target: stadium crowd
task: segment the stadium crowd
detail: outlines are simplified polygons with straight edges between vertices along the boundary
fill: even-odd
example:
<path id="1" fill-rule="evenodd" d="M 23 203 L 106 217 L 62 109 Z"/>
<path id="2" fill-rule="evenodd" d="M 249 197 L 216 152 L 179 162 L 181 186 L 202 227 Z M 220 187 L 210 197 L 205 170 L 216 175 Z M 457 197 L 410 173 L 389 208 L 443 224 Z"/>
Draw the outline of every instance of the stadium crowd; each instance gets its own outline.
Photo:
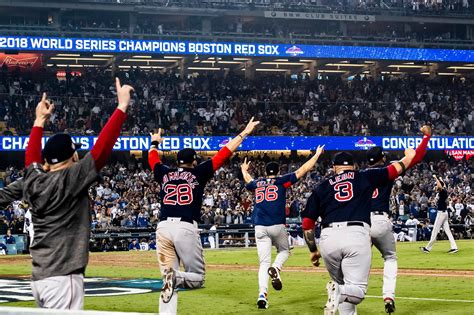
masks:
<path id="1" fill-rule="evenodd" d="M 410 135 L 418 133 L 418 126 L 430 120 L 439 135 L 472 134 L 474 130 L 474 104 L 471 93 L 474 87 L 472 80 L 467 79 L 439 77 L 432 80 L 416 77 L 396 78 L 386 77 L 377 81 L 358 76 L 346 81 L 336 77 L 325 77 L 310 81 L 308 77 L 260 76 L 254 81 L 245 80 L 243 76 L 228 74 L 191 75 L 184 79 L 172 72 L 144 71 L 134 67 L 126 73 L 136 87 L 136 94 L 124 129 L 134 135 L 148 134 L 152 130 L 160 126 L 169 134 L 220 135 L 235 133 L 252 115 L 263 122 L 257 133 L 263 135 L 392 135 Z M 17 71 L 9 72 L 4 66 L 0 71 L 0 119 L 17 134 L 27 134 L 33 121 L 34 109 L 40 91 L 47 91 L 55 103 L 56 109 L 45 130 L 51 132 L 66 131 L 71 134 L 93 135 L 98 133 L 115 107 L 114 91 L 110 81 L 110 73 L 96 69 L 86 70 L 78 77 L 68 70 L 64 80 L 57 80 L 55 69 L 46 68 L 35 74 Z"/>
<path id="2" fill-rule="evenodd" d="M 432 174 L 436 173 L 442 176 L 448 182 L 450 221 L 456 238 L 472 237 L 470 225 L 474 224 L 474 159 L 460 163 L 451 160 L 438 162 L 424 162 L 397 179 L 394 188 L 391 201 L 394 231 L 399 240 L 410 240 L 410 226 L 417 226 L 419 240 L 429 239 L 431 232 L 430 223 L 433 224 L 436 214 L 436 196 Z M 91 188 L 90 193 L 93 210 L 91 214 L 93 231 L 147 230 L 157 226 L 160 209 L 158 195 L 160 187 L 153 180 L 149 169 L 143 160 L 132 158 L 125 162 L 112 164 L 103 169 L 101 182 Z M 213 225 L 220 226 L 251 223 L 252 207 L 252 194 L 244 188 L 239 162 L 245 157 L 241 154 L 234 156 L 230 163 L 219 169 L 214 178 L 206 187 L 200 223 L 207 229 Z M 299 213 L 303 208 L 312 190 L 331 170 L 329 158 L 321 161 L 316 169 L 289 189 L 286 213 L 293 223 L 299 220 Z M 0 211 L 0 235 L 5 235 L 9 229 L 12 234 L 23 233 L 24 218 L 27 205 L 22 202 L 16 202 Z M 97 250 L 111 250 L 111 247 L 126 249 L 140 249 L 144 242 L 149 243 L 148 239 L 133 243 L 133 248 L 127 243 L 121 245 L 108 239 L 104 239 L 94 245 Z M 294 171 L 304 162 L 304 157 L 288 157 L 283 155 L 276 159 L 281 165 L 281 174 Z M 265 154 L 256 157 L 251 155 L 252 165 L 251 173 L 256 177 L 264 175 L 264 165 L 272 159 Z M 5 184 L 12 182 L 22 175 L 22 171 L 10 167 L 6 173 Z M 165 157 L 164 161 L 168 164 L 175 163 Z M 365 168 L 365 163 L 360 163 L 361 168 Z M 152 242 L 149 247 L 156 245 Z"/>

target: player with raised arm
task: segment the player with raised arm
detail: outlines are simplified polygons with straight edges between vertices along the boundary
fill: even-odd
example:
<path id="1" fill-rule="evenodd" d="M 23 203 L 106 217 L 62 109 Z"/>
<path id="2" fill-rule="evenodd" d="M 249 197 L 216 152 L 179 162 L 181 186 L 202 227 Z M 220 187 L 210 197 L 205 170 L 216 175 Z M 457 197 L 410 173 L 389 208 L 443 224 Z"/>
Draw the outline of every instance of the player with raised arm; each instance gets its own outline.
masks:
<path id="1" fill-rule="evenodd" d="M 447 252 L 450 254 L 456 253 L 459 251 L 449 226 L 449 217 L 447 209 L 447 204 L 448 194 L 446 185 L 444 181 L 438 176 L 434 174 L 433 177 L 435 179 L 436 183 L 435 191 L 437 192 L 437 215 L 434 224 L 430 240 L 426 247 L 421 247 L 420 250 L 425 253 L 430 253 L 431 250 L 436 240 L 438 234 L 442 227 L 449 240 L 451 249 Z"/>
<path id="2" fill-rule="evenodd" d="M 312 157 L 295 172 L 279 176 L 279 164 L 275 162 L 269 162 L 266 166 L 266 173 L 267 177 L 255 179 L 248 172 L 250 161 L 245 160 L 241 166 L 242 174 L 248 190 L 254 191 L 255 196 L 252 217 L 252 221 L 255 226 L 255 236 L 260 266 L 258 275 L 259 285 L 259 296 L 257 300 L 258 308 L 268 308 L 267 292 L 269 276 L 271 279 L 274 290 L 282 290 L 282 284 L 280 273 L 283 265 L 289 257 L 289 245 L 287 232 L 285 228 L 286 218 L 285 214 L 286 196 L 286 190 L 309 172 L 315 165 L 323 151 L 324 146 L 318 146 L 316 154 Z M 272 246 L 276 247 L 278 253 L 273 264 L 270 267 L 271 261 L 271 254 Z"/>
<path id="3" fill-rule="evenodd" d="M 384 168 L 370 169 L 359 171 L 355 170 L 353 158 L 351 154 L 344 152 L 336 154 L 333 161 L 333 165 L 335 174 L 318 185 L 308 199 L 306 207 L 302 212 L 304 236 L 310 251 L 311 262 L 316 261 L 319 255 L 314 236 L 314 229 L 316 220 L 321 217 L 322 230 L 320 240 L 321 253 L 328 271 L 332 279 L 327 285 L 328 299 L 324 309 L 324 314 L 335 314 L 338 309 L 341 314 L 356 314 L 356 305 L 362 302 L 366 293 L 371 263 L 370 216 L 372 195 L 375 188 L 385 185 L 407 169 L 411 164 L 416 153 L 414 149 L 407 149 L 403 159 Z"/>
<path id="4" fill-rule="evenodd" d="M 390 314 L 395 311 L 395 293 L 397 270 L 396 242 L 393 236 L 393 231 L 392 224 L 390 220 L 390 199 L 394 181 L 390 180 L 384 185 L 380 186 L 374 190 L 372 198 L 371 213 L 371 225 L 370 234 L 373 244 L 379 251 L 384 259 L 383 292 L 383 298 L 386 312 Z M 378 168 L 387 166 L 386 158 L 381 147 L 373 147 L 367 151 L 367 157 L 369 168 Z M 430 126 L 425 125 L 420 130 L 424 135 L 422 141 L 416 150 L 416 154 L 409 168 L 415 165 L 421 161 L 425 155 L 432 131 Z"/>
<path id="5" fill-rule="evenodd" d="M 30 248 L 32 259 L 32 293 L 39 307 L 57 309 L 82 309 L 84 300 L 84 274 L 88 263 L 91 222 L 90 207 L 88 191 L 91 184 L 98 179 L 99 172 L 104 166 L 120 133 L 130 101 L 130 94 L 134 89 L 128 85 L 121 86 L 120 81 L 116 79 L 118 106 L 100 134 L 90 153 L 80 160 L 76 151 L 80 145 L 74 144 L 70 136 L 65 134 L 57 134 L 48 139 L 43 151 L 43 161 L 41 151 L 41 143 L 43 132 L 43 126 L 53 112 L 54 105 L 46 99 L 45 93 L 36 108 L 36 117 L 25 154 L 25 175 L 23 179 L 23 194 L 30 206 L 35 236 Z"/>
<path id="6" fill-rule="evenodd" d="M 158 133 L 151 136 L 151 147 L 149 153 L 149 164 L 154 174 L 154 178 L 161 186 L 160 196 L 161 202 L 160 221 L 157 228 L 157 253 L 161 272 L 164 280 L 159 305 L 159 314 L 176 314 L 178 298 L 174 288 L 196 289 L 203 286 L 205 278 L 205 264 L 203 256 L 203 251 L 197 226 L 200 216 L 204 189 L 209 180 L 214 176 L 214 172 L 220 168 L 232 155 L 248 135 L 252 133 L 255 128 L 259 123 L 252 118 L 245 128 L 238 136 L 231 140 L 211 159 L 198 164 L 196 152 L 190 148 L 181 149 L 177 155 L 177 168 L 171 168 L 162 164 L 159 156 L 158 147 L 163 140 L 161 128 Z M 179 270 L 180 261 L 184 267 L 184 271 Z"/>

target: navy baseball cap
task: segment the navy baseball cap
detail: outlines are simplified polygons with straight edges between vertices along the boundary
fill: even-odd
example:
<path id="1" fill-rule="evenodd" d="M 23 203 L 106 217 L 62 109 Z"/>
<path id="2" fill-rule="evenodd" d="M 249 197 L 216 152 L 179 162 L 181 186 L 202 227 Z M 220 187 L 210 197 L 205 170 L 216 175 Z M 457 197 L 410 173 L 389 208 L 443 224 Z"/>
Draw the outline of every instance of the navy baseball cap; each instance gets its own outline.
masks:
<path id="1" fill-rule="evenodd" d="M 67 160 L 72 157 L 75 152 L 82 146 L 80 143 L 74 143 L 69 135 L 62 133 L 55 135 L 48 139 L 43 150 L 43 158 L 50 164 L 56 164 Z"/>
<path id="2" fill-rule="evenodd" d="M 193 163 L 196 159 L 197 161 L 197 154 L 195 150 L 190 148 L 186 148 L 181 150 L 180 150 L 177 155 L 178 164 L 184 164 Z"/>
<path id="3" fill-rule="evenodd" d="M 278 174 L 279 170 L 279 164 L 275 162 L 270 162 L 266 164 L 266 174 L 269 175 L 274 175 Z"/>
<path id="4" fill-rule="evenodd" d="M 344 152 L 340 152 L 335 155 L 333 161 L 333 165 L 342 166 L 350 166 L 354 165 L 354 161 L 353 157 L 350 153 Z"/>
<path id="5" fill-rule="evenodd" d="M 369 163 L 371 165 L 376 163 L 383 159 L 383 158 L 385 155 L 383 152 L 383 151 L 382 147 L 378 146 L 370 148 L 367 152 L 367 159 Z"/>

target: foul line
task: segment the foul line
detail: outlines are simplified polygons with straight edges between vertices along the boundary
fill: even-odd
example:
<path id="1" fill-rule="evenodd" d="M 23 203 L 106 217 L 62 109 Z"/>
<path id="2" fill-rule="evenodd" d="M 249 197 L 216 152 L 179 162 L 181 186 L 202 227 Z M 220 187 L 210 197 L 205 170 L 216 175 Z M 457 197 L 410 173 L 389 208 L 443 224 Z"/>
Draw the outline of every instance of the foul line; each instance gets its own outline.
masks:
<path id="1" fill-rule="evenodd" d="M 409 300 L 417 300 L 430 301 L 449 302 L 453 302 L 470 303 L 474 303 L 474 300 L 466 300 L 448 299 L 430 298 L 426 298 L 406 297 L 396 297 L 396 300 L 400 299 Z M 369 298 L 382 298 L 382 296 L 375 296 L 367 295 L 364 297 Z"/>

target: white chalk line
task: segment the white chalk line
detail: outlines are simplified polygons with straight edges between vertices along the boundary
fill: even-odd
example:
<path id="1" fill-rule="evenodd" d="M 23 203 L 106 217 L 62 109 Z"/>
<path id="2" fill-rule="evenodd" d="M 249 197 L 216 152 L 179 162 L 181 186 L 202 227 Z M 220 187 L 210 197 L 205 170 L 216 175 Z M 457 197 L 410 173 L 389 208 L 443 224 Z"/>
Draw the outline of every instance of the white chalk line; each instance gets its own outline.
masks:
<path id="1" fill-rule="evenodd" d="M 416 300 L 431 301 L 446 302 L 450 302 L 469 303 L 474 303 L 474 300 L 466 300 L 450 299 L 430 298 L 426 298 L 408 297 L 398 297 L 394 298 L 397 300 L 401 299 L 408 300 Z M 367 295 L 364 297 L 369 298 L 382 298 L 382 296 L 375 296 Z"/>

